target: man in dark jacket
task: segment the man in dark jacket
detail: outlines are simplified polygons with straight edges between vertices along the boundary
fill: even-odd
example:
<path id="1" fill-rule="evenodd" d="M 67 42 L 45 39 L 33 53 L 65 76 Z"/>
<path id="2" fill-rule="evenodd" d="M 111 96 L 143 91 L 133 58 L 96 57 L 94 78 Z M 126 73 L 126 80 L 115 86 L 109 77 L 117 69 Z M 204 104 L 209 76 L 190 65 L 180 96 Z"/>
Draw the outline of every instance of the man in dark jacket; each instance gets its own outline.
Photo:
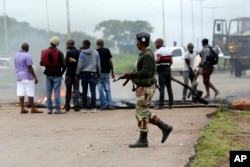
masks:
<path id="1" fill-rule="evenodd" d="M 47 102 L 48 114 L 52 114 L 53 107 L 52 104 L 52 93 L 54 89 L 54 92 L 55 106 L 56 112 L 53 113 L 55 114 L 62 114 L 66 112 L 61 112 L 60 92 L 62 76 L 65 71 L 66 67 L 65 66 L 65 61 L 63 53 L 59 50 L 58 51 L 57 47 L 60 43 L 60 41 L 59 37 L 55 36 L 53 36 L 50 40 L 50 47 L 46 49 L 42 50 L 40 65 L 45 67 L 45 69 L 44 73 L 46 76 L 46 80 L 47 98 Z"/>
<path id="2" fill-rule="evenodd" d="M 66 54 L 66 72 L 65 83 L 66 89 L 65 106 L 65 110 L 68 111 L 70 110 L 70 103 L 72 87 L 73 85 L 74 95 L 74 111 L 80 111 L 79 108 L 79 102 L 78 104 L 79 96 L 79 80 L 75 80 L 75 77 L 78 60 L 80 52 L 79 50 L 74 47 L 75 41 L 70 39 L 71 40 L 68 40 L 66 45 L 68 50 Z"/>

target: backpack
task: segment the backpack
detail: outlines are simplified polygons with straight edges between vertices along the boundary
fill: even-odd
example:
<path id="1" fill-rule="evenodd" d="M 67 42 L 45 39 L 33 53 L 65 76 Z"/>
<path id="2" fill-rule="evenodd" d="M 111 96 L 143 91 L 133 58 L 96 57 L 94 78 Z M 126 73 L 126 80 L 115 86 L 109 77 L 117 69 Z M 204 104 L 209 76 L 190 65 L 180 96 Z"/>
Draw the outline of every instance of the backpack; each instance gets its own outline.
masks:
<path id="1" fill-rule="evenodd" d="M 41 52 L 41 65 L 47 67 L 54 67 L 59 65 L 59 50 L 56 48 L 49 48 L 47 49 L 43 49 Z"/>
<path id="2" fill-rule="evenodd" d="M 210 54 L 207 58 L 208 61 L 210 65 L 217 65 L 219 60 L 219 51 L 217 47 L 215 46 L 211 47 L 209 47 L 210 51 Z"/>

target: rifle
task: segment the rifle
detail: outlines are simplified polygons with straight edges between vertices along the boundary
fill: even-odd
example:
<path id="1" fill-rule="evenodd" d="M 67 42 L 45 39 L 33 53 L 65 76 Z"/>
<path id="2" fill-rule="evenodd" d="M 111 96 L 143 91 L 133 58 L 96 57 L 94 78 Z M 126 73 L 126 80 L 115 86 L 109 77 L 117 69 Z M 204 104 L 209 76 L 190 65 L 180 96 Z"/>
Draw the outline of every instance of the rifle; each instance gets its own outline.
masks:
<path id="1" fill-rule="evenodd" d="M 126 74 L 124 74 L 120 76 L 116 79 L 114 77 L 113 82 L 119 81 L 121 79 L 126 79 L 123 83 L 122 85 L 124 86 L 128 85 L 126 84 L 131 80 L 126 78 Z M 134 92 L 136 89 L 134 83 L 132 83 L 132 91 Z"/>
<path id="2" fill-rule="evenodd" d="M 177 79 L 173 77 L 171 77 L 171 80 L 176 82 L 181 85 L 190 90 L 190 91 L 195 98 L 197 100 L 202 103 L 206 105 L 210 103 L 206 100 L 202 98 L 201 97 L 202 93 L 200 90 L 200 94 L 198 91 L 198 93 L 194 91 L 191 87 L 185 84 Z"/>
<path id="3" fill-rule="evenodd" d="M 123 84 L 123 86 L 126 86 L 130 79 L 128 79 L 124 76 L 126 75 L 124 74 L 120 76 L 116 79 L 114 77 L 113 82 L 114 82 L 118 81 L 122 79 L 126 79 Z"/>

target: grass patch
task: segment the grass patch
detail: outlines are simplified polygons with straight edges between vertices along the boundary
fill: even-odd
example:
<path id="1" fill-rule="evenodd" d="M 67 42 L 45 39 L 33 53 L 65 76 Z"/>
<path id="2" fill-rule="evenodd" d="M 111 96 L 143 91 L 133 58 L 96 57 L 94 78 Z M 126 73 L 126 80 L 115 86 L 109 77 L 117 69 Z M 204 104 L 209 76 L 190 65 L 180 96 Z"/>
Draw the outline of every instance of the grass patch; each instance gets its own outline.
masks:
<path id="1" fill-rule="evenodd" d="M 202 133 L 202 137 L 199 140 L 195 148 L 196 154 L 193 160 L 188 166 L 195 167 L 213 167 L 218 166 L 225 161 L 228 162 L 228 159 L 230 150 L 249 150 L 250 148 L 249 139 L 245 140 L 246 143 L 239 142 L 238 138 L 241 134 L 241 130 L 238 126 L 239 121 L 243 120 L 250 123 L 250 112 L 245 112 L 237 113 L 227 112 L 224 108 L 220 108 Z"/>
<path id="2" fill-rule="evenodd" d="M 138 59 L 138 55 L 134 55 L 118 54 L 113 54 L 112 61 L 113 61 L 114 69 L 115 74 L 119 74 L 117 75 L 127 72 L 132 71 L 134 69 L 136 60 Z"/>

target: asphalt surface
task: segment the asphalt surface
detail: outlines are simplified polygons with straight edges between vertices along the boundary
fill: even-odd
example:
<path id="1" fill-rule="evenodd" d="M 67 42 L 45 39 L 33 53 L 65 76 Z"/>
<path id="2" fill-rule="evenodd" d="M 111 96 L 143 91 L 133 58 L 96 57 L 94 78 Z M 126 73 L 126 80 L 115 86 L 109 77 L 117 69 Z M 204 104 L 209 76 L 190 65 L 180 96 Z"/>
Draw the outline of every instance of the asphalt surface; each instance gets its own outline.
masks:
<path id="1" fill-rule="evenodd" d="M 0 134 L 1 138 L 0 143 L 0 166 L 9 167 L 25 167 L 29 166 L 36 167 L 40 167 L 44 166 L 51 167 L 69 167 L 80 167 L 84 166 L 103 167 L 134 167 L 138 166 L 177 167 L 183 167 L 189 162 L 189 158 L 195 154 L 194 150 L 194 146 L 201 135 L 201 131 L 209 122 L 207 115 L 216 111 L 216 108 L 203 106 L 199 107 L 179 108 L 159 110 L 151 110 L 155 113 L 165 122 L 175 127 L 165 144 L 161 144 L 161 131 L 156 127 L 150 124 L 149 141 L 149 148 L 134 149 L 128 148 L 128 144 L 134 143 L 138 139 L 139 132 L 136 126 L 135 114 L 133 109 L 105 111 L 101 111 L 97 113 L 78 113 L 72 111 L 67 114 L 61 115 L 48 115 L 45 108 L 43 114 L 19 114 L 20 109 L 13 104 L 19 99 L 15 96 L 15 89 L 7 87 L 1 90 L 0 103 L 3 105 L 0 108 L 0 125 L 1 129 Z M 212 75 L 211 80 L 220 91 L 219 99 L 228 99 L 239 98 L 249 96 L 250 89 L 249 84 L 249 76 L 247 75 L 240 78 L 235 78 L 226 73 L 221 73 Z M 112 83 L 113 99 L 129 99 L 133 100 L 134 96 L 130 86 L 122 87 L 122 82 Z M 176 83 L 172 83 L 175 100 L 181 100 L 182 87 Z M 199 89 L 204 90 L 203 84 L 200 82 Z M 153 99 L 154 100 L 158 99 L 158 93 L 157 91 Z M 181 76 L 175 76 L 181 80 Z"/>

